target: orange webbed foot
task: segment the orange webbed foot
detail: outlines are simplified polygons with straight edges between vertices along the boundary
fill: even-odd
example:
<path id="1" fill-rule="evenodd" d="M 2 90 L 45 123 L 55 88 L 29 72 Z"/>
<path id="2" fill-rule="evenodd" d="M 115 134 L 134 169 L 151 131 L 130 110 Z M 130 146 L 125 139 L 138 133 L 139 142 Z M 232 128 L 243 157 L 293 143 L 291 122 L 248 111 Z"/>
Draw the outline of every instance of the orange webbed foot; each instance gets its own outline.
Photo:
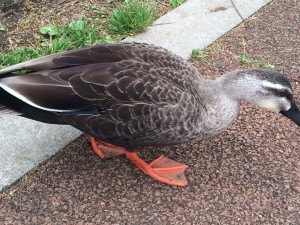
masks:
<path id="1" fill-rule="evenodd" d="M 187 185 L 187 181 L 184 172 L 187 168 L 188 167 L 184 164 L 180 163 L 168 158 L 161 156 L 149 164 L 145 163 L 141 158 L 140 159 L 136 152 L 129 152 L 125 155 L 135 163 L 138 168 L 134 171 L 142 170 L 141 171 L 155 179 L 159 181 L 170 185 L 181 186 L 185 186 Z"/>
<path id="2" fill-rule="evenodd" d="M 92 137 L 91 140 L 92 146 L 96 154 L 103 158 L 107 157 L 108 158 L 119 155 L 124 154 L 138 167 L 135 171 L 140 170 L 151 177 L 159 181 L 170 185 L 181 186 L 187 186 L 187 181 L 184 172 L 187 168 L 187 166 L 181 163 L 175 161 L 171 159 L 161 156 L 155 160 L 148 164 L 140 158 L 136 152 L 132 152 L 128 151 L 124 148 L 112 145 L 108 143 L 96 139 Z"/>

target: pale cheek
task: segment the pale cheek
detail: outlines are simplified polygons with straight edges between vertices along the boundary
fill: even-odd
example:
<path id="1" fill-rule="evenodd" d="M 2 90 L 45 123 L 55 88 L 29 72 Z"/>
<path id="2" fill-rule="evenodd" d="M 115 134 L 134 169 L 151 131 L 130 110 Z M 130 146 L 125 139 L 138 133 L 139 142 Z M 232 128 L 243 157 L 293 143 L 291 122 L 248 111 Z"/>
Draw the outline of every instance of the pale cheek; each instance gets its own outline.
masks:
<path id="1" fill-rule="evenodd" d="M 272 101 L 261 101 L 260 104 L 260 106 L 273 112 L 278 112 L 281 110 L 278 108 L 278 104 L 276 102 Z"/>

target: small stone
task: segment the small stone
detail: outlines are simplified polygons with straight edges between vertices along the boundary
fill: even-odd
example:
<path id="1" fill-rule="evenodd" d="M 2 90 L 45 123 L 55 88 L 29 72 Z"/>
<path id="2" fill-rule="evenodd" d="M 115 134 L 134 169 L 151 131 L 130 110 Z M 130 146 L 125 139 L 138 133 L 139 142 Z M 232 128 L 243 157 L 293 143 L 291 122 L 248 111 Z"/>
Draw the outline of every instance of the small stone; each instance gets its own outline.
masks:
<path id="1" fill-rule="evenodd" d="M 228 147 L 224 149 L 224 152 L 227 153 L 231 152 L 231 149 Z"/>
<path id="2" fill-rule="evenodd" d="M 242 136 L 238 136 L 238 140 L 242 141 L 243 139 L 243 137 Z"/>
<path id="3" fill-rule="evenodd" d="M 252 142 L 253 144 L 253 140 L 249 138 L 245 140 L 248 141 L 246 142 L 251 144 Z"/>

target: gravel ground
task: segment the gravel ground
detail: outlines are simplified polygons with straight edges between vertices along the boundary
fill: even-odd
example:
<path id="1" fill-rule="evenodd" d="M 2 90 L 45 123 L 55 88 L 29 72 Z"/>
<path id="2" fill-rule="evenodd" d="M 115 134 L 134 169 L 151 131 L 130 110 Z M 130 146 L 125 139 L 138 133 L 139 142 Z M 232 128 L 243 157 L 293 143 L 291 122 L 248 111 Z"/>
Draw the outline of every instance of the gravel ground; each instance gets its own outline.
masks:
<path id="1" fill-rule="evenodd" d="M 0 221 L 5 224 L 210 224 L 300 224 L 300 159 L 299 140 L 300 130 L 293 123 L 280 116 L 255 108 L 243 103 L 239 118 L 227 131 L 216 137 L 197 143 L 189 143 L 181 146 L 160 148 L 149 148 L 141 154 L 148 161 L 162 154 L 187 164 L 189 167 L 186 173 L 189 183 L 187 187 L 172 187 L 159 183 L 140 173 L 133 172 L 134 167 L 124 156 L 103 160 L 99 159 L 91 149 L 88 139 L 84 136 L 78 139 L 46 163 L 0 194 Z M 221 73 L 246 67 L 240 63 L 239 56 L 243 53 L 256 60 L 261 60 L 273 65 L 291 78 L 295 90 L 299 90 L 300 62 L 300 41 L 299 37 L 300 21 L 300 0 L 275 0 L 242 25 L 233 30 L 209 47 L 210 51 L 205 57 L 205 62 L 194 63 L 204 75 L 210 78 L 216 77 Z"/>

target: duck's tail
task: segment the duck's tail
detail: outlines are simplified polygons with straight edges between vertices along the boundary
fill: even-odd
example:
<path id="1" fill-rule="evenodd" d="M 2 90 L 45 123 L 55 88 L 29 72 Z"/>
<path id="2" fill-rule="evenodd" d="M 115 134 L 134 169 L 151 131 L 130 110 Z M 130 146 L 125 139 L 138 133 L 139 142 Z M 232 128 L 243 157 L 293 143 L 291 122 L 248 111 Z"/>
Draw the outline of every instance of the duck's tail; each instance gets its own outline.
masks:
<path id="1" fill-rule="evenodd" d="M 21 115 L 21 113 L 14 109 L 10 107 L 9 108 L 9 103 L 7 106 L 7 101 L 8 103 L 12 100 L 10 96 L 5 91 L 0 88 L 0 116 L 5 115 Z M 1 82 L 1 78 L 5 78 L 5 77 L 9 76 L 9 74 L 3 73 L 4 74 L 0 74 L 0 84 Z"/>
<path id="2" fill-rule="evenodd" d="M 20 113 L 11 109 L 8 108 L 4 105 L 0 105 L 0 116 L 3 115 L 20 115 Z"/>
<path id="3" fill-rule="evenodd" d="M 26 70 L 30 72 L 34 71 L 38 71 L 41 69 L 50 69 L 54 68 L 59 67 L 53 63 L 53 58 L 58 57 L 63 53 L 54 54 L 14 65 L 0 70 L 0 116 L 15 115 L 27 118 L 45 123 L 56 124 L 66 124 L 62 119 L 58 113 L 53 112 L 49 112 L 45 110 L 34 107 L 13 95 L 16 95 L 6 90 L 2 87 L 1 83 L 3 84 L 8 79 L 12 77 L 17 77 L 25 74 L 17 72 Z"/>
<path id="4" fill-rule="evenodd" d="M 0 90 L 0 117 L 5 116 L 18 116 L 30 119 L 44 123 L 53 124 L 66 124 L 66 122 L 62 120 L 62 119 L 59 114 L 54 113 L 35 108 L 15 98 L 11 102 L 7 103 L 12 98 L 9 98 L 2 103 L 3 99 L 1 95 L 2 90 Z"/>
<path id="5" fill-rule="evenodd" d="M 17 98 L 5 91 L 4 89 L 0 88 L 0 117 L 3 116 L 19 116 L 34 120 L 45 123 L 54 124 L 66 124 L 62 119 L 59 114 L 57 114 L 49 112 L 33 107 Z M 1 77 L 0 79 L 0 84 L 1 82 Z"/>

